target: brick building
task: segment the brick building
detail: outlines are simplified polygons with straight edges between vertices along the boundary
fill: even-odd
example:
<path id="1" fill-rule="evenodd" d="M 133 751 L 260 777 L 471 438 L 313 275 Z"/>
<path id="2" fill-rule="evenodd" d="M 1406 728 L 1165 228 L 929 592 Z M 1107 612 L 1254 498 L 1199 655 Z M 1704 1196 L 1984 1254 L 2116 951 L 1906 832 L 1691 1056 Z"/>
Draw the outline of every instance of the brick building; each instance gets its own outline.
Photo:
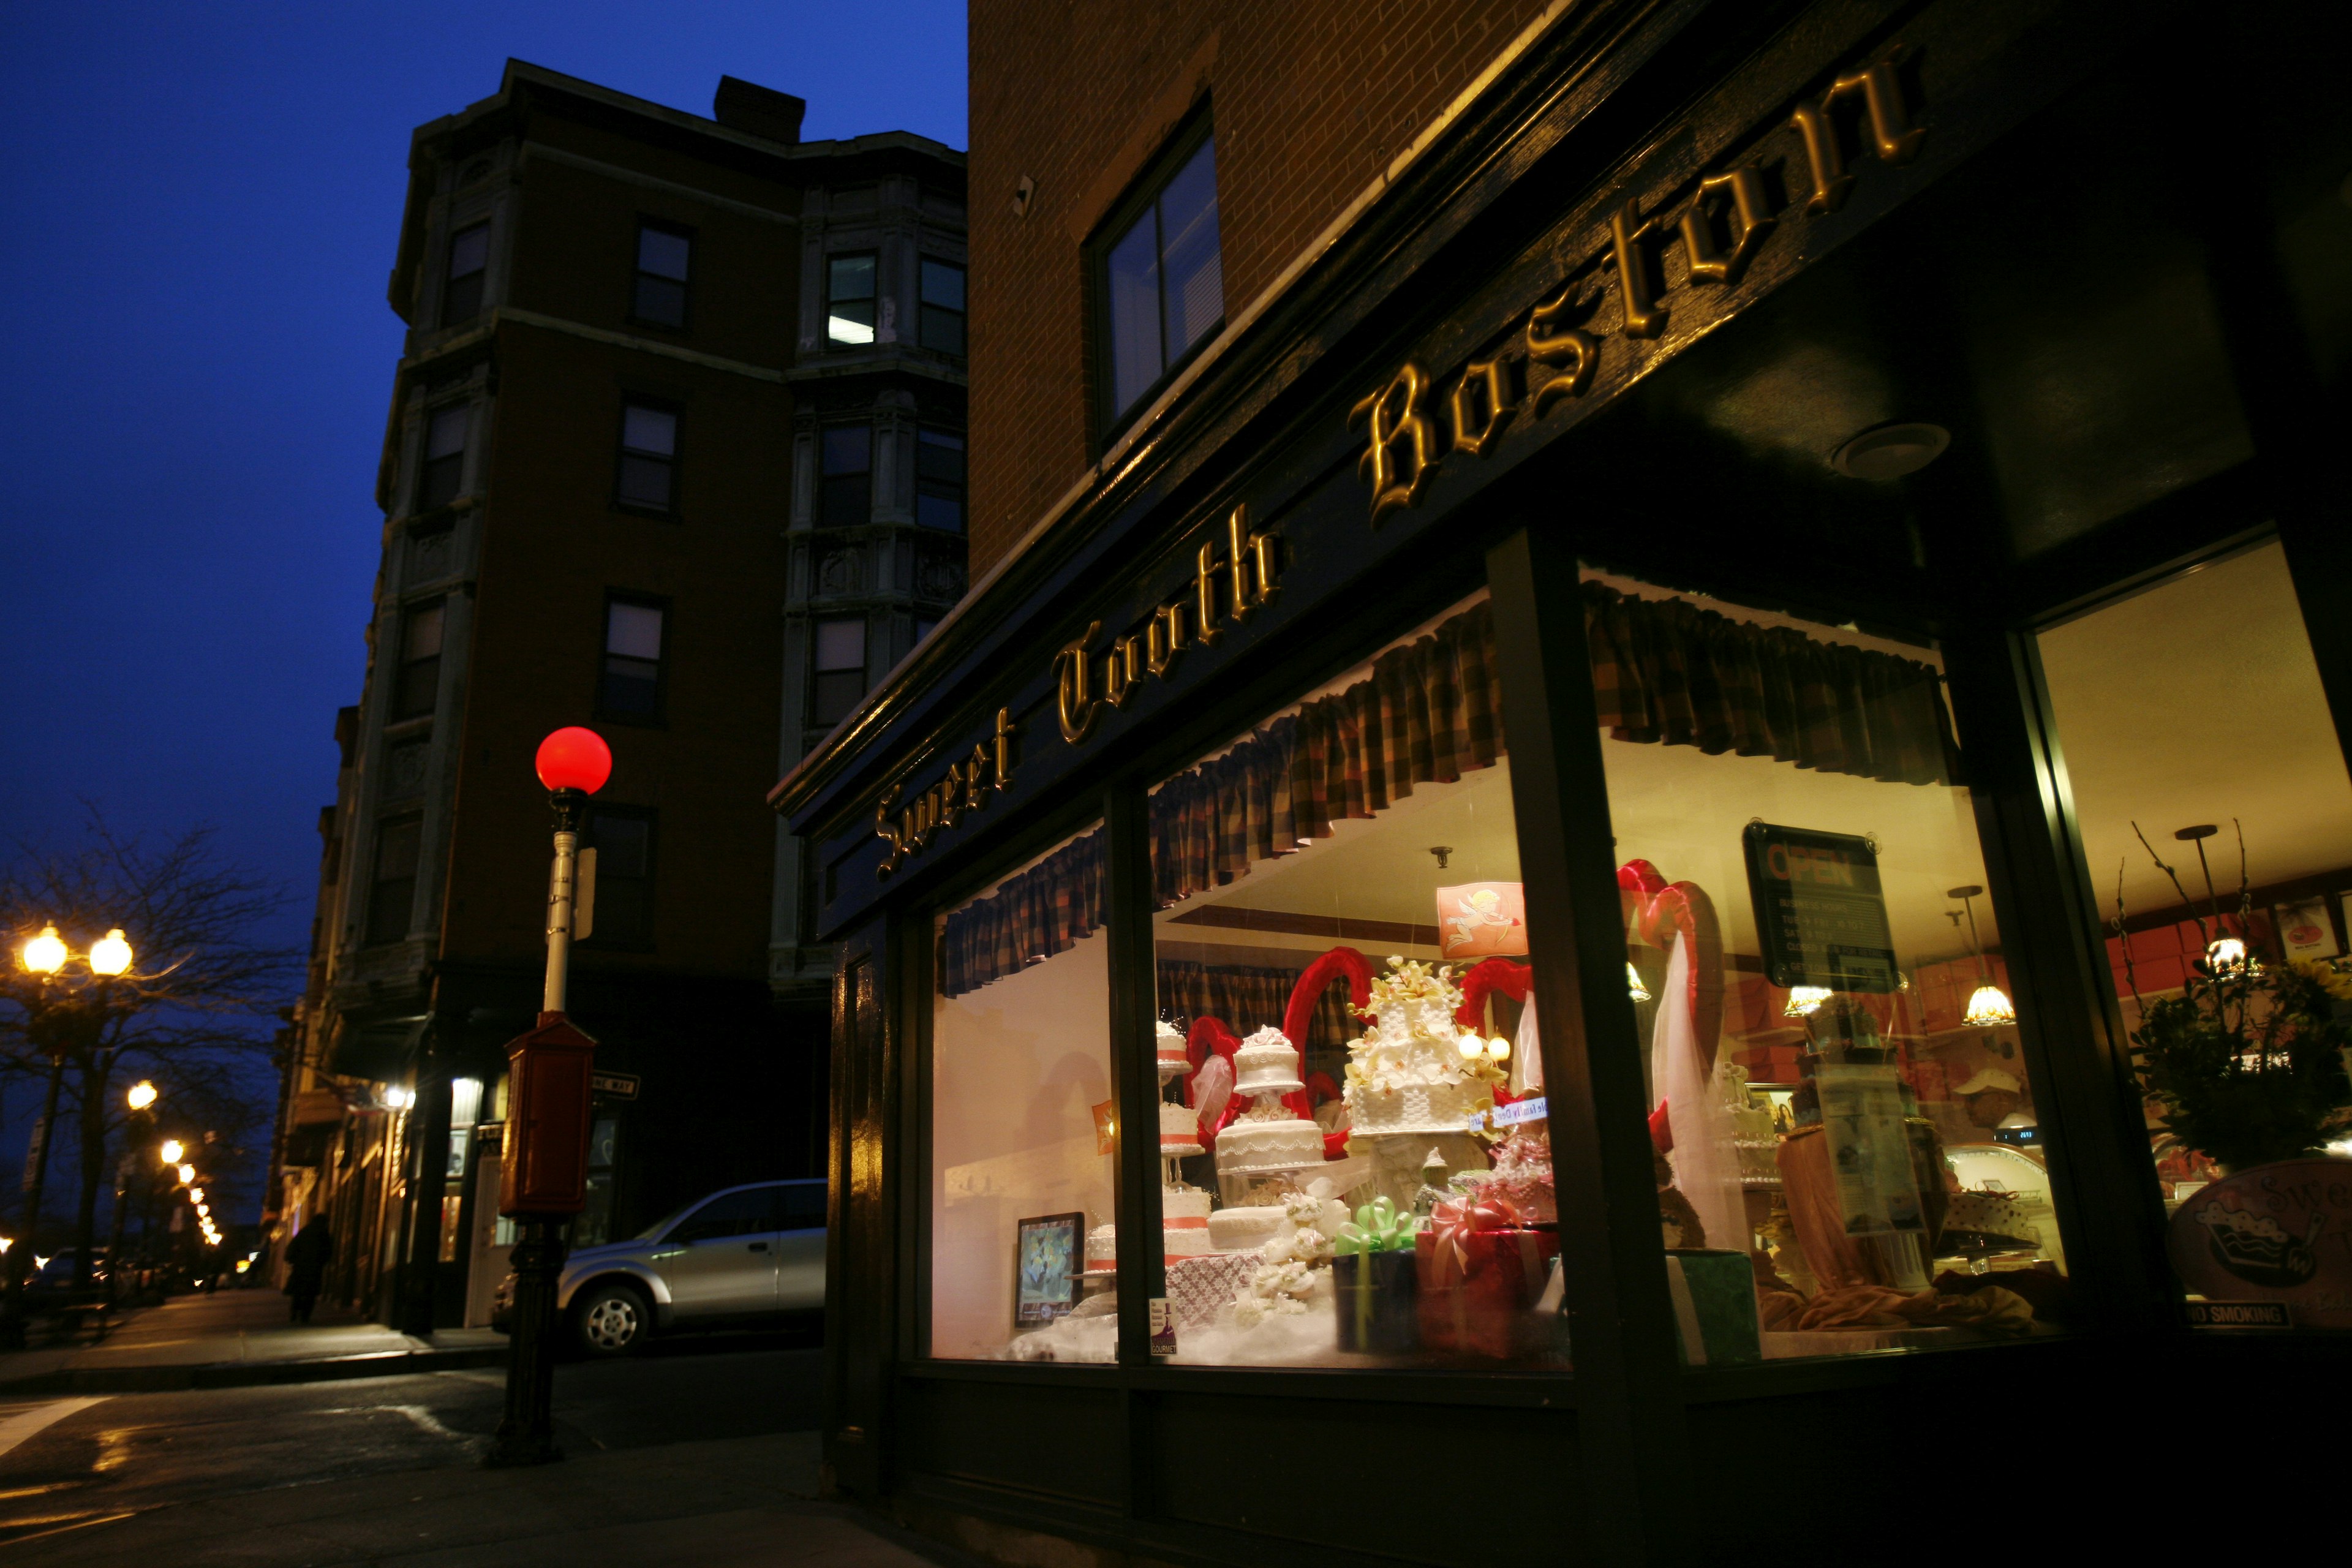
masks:
<path id="1" fill-rule="evenodd" d="M 2203 981 L 2352 984 L 2352 568 L 2335 451 L 2352 365 L 2352 132 L 2321 12 L 1926 0 L 1130 5 L 972 3 L 972 592 L 769 796 L 815 863 L 812 934 L 837 942 L 824 1468 L 841 1494 L 1002 1563 L 1697 1563 L 1795 1555 L 1780 1472 L 1832 1481 L 1831 1535 L 1921 1541 L 1963 1493 L 1945 1440 L 1992 1410 L 2067 1413 L 2015 1427 L 2013 1523 L 2116 1553 L 2178 1546 L 2176 1431 L 2299 1431 L 2312 1388 L 2344 1372 L 2352 1300 L 2317 1239 L 2352 1224 L 2332 999 L 2292 1006 L 2320 1091 L 2287 1133 L 2171 1075 L 2274 1058 L 2218 1016 Z M 2244 889 L 2190 907 L 2167 868 L 2237 821 Z M 2328 1485 L 2316 1448 L 2279 1461 L 2284 1492 Z M 2235 105 L 2242 133 L 2216 138 L 2189 103 Z"/>
<path id="2" fill-rule="evenodd" d="M 599 1070 L 637 1082 L 598 1112 L 590 1199 L 574 1240 L 619 1235 L 729 1182 L 804 1173 L 822 1156 L 828 953 L 806 936 L 797 847 L 759 805 L 763 787 L 908 650 L 963 589 L 962 162 L 951 150 L 903 132 L 803 142 L 802 100 L 726 78 L 706 119 L 512 61 L 495 96 L 417 129 L 390 302 L 407 325 L 376 489 L 385 520 L 364 694 L 338 719 L 342 784 L 328 814 L 316 944 L 289 1109 L 285 1216 L 329 1215 L 343 1252 L 333 1288 L 411 1326 L 482 1321 L 509 1238 L 493 1214 L 506 1040 L 532 1020 L 542 959 L 549 819 L 530 756 L 546 731 L 584 722 L 608 739 L 615 764 L 585 832 L 600 860 L 594 929 L 574 958 L 572 1014 L 600 1040 Z"/>

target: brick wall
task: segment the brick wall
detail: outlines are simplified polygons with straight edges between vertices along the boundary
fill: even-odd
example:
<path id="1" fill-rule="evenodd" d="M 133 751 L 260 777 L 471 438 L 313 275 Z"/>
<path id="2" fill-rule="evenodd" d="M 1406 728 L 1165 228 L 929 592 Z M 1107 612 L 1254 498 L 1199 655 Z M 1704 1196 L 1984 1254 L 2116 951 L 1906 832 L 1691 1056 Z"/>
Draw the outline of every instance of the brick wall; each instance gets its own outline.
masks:
<path id="1" fill-rule="evenodd" d="M 1188 0 L 1181 5 L 1147 6 L 1122 0 L 971 0 L 971 571 L 984 574 L 1078 479 L 1095 454 L 1083 244 L 1197 101 L 1212 97 L 1217 147 L 1225 305 L 1229 315 L 1245 307 L 1538 15 L 1548 0 Z M 1025 216 L 1011 210 L 1016 184 L 1026 174 L 1036 187 Z"/>

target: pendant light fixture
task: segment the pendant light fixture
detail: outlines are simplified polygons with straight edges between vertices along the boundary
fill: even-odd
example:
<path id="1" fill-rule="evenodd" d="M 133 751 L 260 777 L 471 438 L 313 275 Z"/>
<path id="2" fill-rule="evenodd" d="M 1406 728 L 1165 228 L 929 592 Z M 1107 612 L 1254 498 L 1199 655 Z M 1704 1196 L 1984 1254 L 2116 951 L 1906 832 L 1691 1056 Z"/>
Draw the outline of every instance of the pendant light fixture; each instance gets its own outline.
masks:
<path id="1" fill-rule="evenodd" d="M 1973 1027 L 1992 1027 L 2014 1024 L 2018 1018 L 2012 1002 L 2004 991 L 1991 981 L 1973 913 L 1972 900 L 1985 891 L 1980 885 L 1969 885 L 1949 889 L 1947 896 L 1962 901 L 1970 933 L 1971 948 L 1978 963 L 1980 983 L 1972 994 L 1961 1018 L 1964 1025 Z"/>

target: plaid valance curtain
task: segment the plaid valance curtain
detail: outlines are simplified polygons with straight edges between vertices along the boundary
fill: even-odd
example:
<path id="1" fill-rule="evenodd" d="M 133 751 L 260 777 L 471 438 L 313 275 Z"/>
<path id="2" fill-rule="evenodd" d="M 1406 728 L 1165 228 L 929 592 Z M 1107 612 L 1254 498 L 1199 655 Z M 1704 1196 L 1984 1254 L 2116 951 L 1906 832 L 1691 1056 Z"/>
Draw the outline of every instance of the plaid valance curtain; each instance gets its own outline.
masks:
<path id="1" fill-rule="evenodd" d="M 1167 781 L 1150 797 L 1154 900 L 1161 909 L 1237 879 L 1254 864 L 1330 834 L 1335 821 L 1373 816 L 1424 783 L 1450 783 L 1506 755 L 1491 610 L 1484 601 L 1375 659 L 1370 677 L 1273 721 L 1223 755 Z M 1961 777 L 1959 752 L 1932 665 L 1732 619 L 1679 599 L 1641 600 L 1591 581 L 1581 587 L 1600 721 L 1615 739 L 1770 758 L 1821 771 L 1917 784 L 1945 784 Z M 1066 949 L 1101 922 L 1103 861 L 1098 830 L 949 918 L 941 942 L 940 990 L 952 996 Z"/>
<path id="2" fill-rule="evenodd" d="M 1330 836 L 1334 821 L 1374 816 L 1423 783 L 1448 782 L 1491 764 L 1505 752 L 1490 607 L 1483 601 L 1412 642 L 1380 655 L 1369 678 L 1276 720 L 1226 753 L 1164 784 L 1150 799 L 1155 899 L 1164 908 L 1243 875 L 1251 863 L 1289 852 L 1304 841 Z"/>
<path id="3" fill-rule="evenodd" d="M 1183 1026 L 1202 1016 L 1214 1016 L 1243 1037 L 1262 1026 L 1280 1028 L 1299 972 L 1277 967 L 1208 964 L 1189 961 L 1162 959 L 1159 962 L 1157 1006 L 1160 1015 Z M 1293 1042 L 1311 1050 L 1337 1050 L 1361 1030 L 1349 1015 L 1345 986 L 1328 986 L 1315 1009 L 1309 1041 Z"/>
<path id="4" fill-rule="evenodd" d="M 1693 745 L 1711 754 L 1767 756 L 1803 767 L 1900 783 L 1946 784 L 1959 776 L 1958 752 L 1934 667 L 1885 653 L 1814 640 L 1791 628 L 1743 624 L 1679 599 L 1658 601 L 1628 597 L 1604 584 L 1588 581 L 1581 590 L 1600 721 L 1618 740 Z"/>
<path id="5" fill-rule="evenodd" d="M 1098 827 L 1007 880 L 993 894 L 972 902 L 947 916 L 940 941 L 936 972 L 940 994 L 953 997 L 1067 950 L 1099 927 L 1103 921 L 1104 835 Z"/>

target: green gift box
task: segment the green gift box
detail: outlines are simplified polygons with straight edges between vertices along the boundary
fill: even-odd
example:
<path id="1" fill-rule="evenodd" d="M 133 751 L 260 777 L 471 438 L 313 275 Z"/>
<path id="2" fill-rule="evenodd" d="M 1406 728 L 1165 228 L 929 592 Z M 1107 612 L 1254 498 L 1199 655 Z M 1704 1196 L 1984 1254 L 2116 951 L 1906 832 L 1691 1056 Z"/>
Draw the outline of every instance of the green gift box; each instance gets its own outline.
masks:
<path id="1" fill-rule="evenodd" d="M 1728 1249 L 1669 1247 L 1666 1252 L 1670 1292 L 1679 1328 L 1683 1362 L 1686 1366 L 1749 1364 L 1761 1361 L 1760 1331 L 1751 1263 L 1746 1253 Z"/>

